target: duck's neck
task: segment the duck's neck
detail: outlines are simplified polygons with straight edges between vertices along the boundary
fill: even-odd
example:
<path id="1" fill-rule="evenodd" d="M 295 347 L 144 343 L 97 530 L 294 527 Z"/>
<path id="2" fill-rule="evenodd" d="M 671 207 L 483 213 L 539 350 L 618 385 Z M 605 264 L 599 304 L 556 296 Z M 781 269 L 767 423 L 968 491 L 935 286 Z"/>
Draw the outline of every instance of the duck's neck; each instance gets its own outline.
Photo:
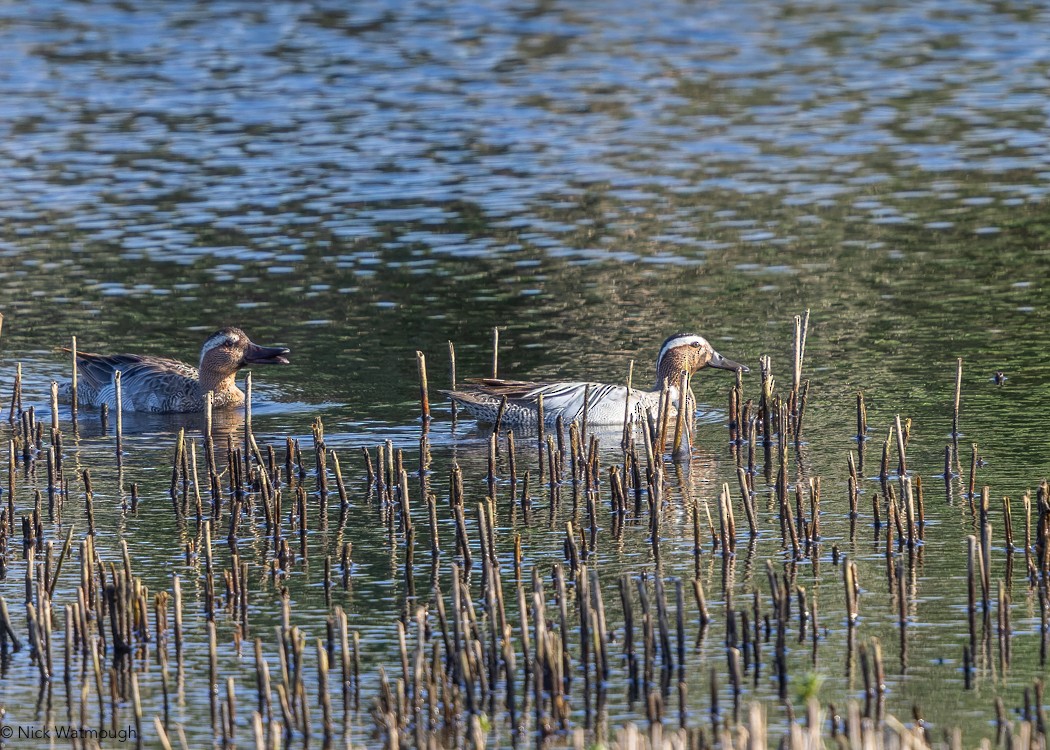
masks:
<path id="1" fill-rule="evenodd" d="M 677 387 L 680 382 L 682 370 L 688 371 L 692 374 L 691 370 L 685 356 L 678 354 L 674 351 L 670 351 L 665 354 L 658 364 L 657 368 L 656 379 L 654 390 L 662 390 L 665 381 L 672 387 Z"/>
<path id="2" fill-rule="evenodd" d="M 234 373 L 222 375 L 202 370 L 199 375 L 199 380 L 202 396 L 210 391 L 214 391 L 214 402 L 216 406 L 226 406 L 239 404 L 244 401 L 244 394 L 237 386 Z"/>

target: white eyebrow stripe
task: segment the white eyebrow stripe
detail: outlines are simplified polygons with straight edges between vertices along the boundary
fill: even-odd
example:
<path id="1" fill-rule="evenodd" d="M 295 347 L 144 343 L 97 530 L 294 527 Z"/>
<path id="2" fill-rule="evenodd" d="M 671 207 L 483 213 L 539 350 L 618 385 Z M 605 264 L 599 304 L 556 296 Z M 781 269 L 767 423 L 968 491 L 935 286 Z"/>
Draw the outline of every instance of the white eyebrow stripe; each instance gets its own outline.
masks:
<path id="1" fill-rule="evenodd" d="M 673 348 L 694 343 L 699 343 L 703 346 L 709 346 L 708 342 L 701 336 L 693 334 L 682 334 L 669 339 L 661 349 L 657 359 L 657 365 L 661 362 L 667 352 Z"/>
<path id="2" fill-rule="evenodd" d="M 225 334 L 220 335 L 214 335 L 206 341 L 202 347 L 201 352 L 202 356 L 210 350 L 223 345 L 227 338 Z"/>

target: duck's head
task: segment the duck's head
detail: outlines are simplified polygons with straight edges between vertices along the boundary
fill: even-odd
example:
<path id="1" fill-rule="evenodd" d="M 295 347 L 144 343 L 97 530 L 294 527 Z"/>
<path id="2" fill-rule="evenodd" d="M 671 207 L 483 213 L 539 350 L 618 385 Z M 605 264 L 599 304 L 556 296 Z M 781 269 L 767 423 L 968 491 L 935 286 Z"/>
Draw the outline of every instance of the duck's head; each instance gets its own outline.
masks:
<path id="1" fill-rule="evenodd" d="M 235 327 L 227 327 L 213 333 L 204 343 L 201 350 L 200 369 L 202 373 L 212 373 L 220 377 L 233 375 L 238 370 L 247 366 L 259 364 L 289 364 L 286 355 L 291 351 L 284 347 L 267 347 L 254 344 L 243 331 Z"/>
<path id="2" fill-rule="evenodd" d="M 688 333 L 679 333 L 668 337 L 662 345 L 657 362 L 657 373 L 658 383 L 662 383 L 664 378 L 669 378 L 673 384 L 683 369 L 691 375 L 700 369 L 707 367 L 736 371 L 749 372 L 748 367 L 720 355 L 704 337 Z"/>

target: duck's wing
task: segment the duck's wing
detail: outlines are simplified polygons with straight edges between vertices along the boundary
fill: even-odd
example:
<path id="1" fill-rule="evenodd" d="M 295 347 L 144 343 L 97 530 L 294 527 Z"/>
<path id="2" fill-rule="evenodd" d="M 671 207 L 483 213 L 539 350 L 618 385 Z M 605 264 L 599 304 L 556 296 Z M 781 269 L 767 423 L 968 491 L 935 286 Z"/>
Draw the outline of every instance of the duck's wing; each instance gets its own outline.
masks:
<path id="1" fill-rule="evenodd" d="M 78 381 L 91 388 L 102 389 L 112 384 L 115 371 L 121 371 L 122 389 L 132 387 L 137 380 L 148 380 L 154 383 L 173 378 L 181 380 L 199 378 L 197 369 L 185 363 L 176 360 L 145 355 L 126 354 L 102 355 L 86 352 L 77 352 Z"/>

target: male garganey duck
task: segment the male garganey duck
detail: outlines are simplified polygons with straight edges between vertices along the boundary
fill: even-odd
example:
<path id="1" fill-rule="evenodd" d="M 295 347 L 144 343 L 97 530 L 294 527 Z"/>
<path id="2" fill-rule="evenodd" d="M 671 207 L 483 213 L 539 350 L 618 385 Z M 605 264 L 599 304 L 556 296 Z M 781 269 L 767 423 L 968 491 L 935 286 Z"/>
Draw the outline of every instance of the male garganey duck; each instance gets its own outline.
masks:
<path id="1" fill-rule="evenodd" d="M 87 406 L 116 405 L 114 372 L 121 371 L 122 410 L 134 412 L 179 413 L 199 412 L 205 409 L 207 392 L 213 391 L 213 408 L 227 408 L 243 404 L 245 396 L 235 383 L 236 371 L 246 366 L 258 364 L 288 364 L 286 357 L 290 350 L 283 347 L 265 347 L 254 344 L 242 330 L 228 326 L 212 334 L 204 343 L 201 350 L 199 370 L 181 361 L 152 356 L 129 354 L 104 355 L 82 352 L 77 352 L 78 378 L 78 404 Z M 71 384 L 64 384 L 62 394 L 68 402 L 71 397 Z"/>
<path id="2" fill-rule="evenodd" d="M 511 427 L 535 427 L 538 416 L 538 396 L 543 395 L 544 423 L 553 425 L 560 415 L 566 424 L 583 418 L 585 392 L 587 396 L 587 417 L 589 425 L 623 426 L 625 415 L 637 422 L 644 418 L 646 407 L 656 416 L 659 410 L 662 387 L 666 378 L 670 388 L 670 416 L 677 414 L 678 386 L 682 370 L 692 374 L 705 367 L 747 372 L 750 368 L 719 355 L 707 340 L 699 335 L 681 333 L 670 336 L 663 344 L 656 362 L 656 384 L 653 390 L 646 391 L 619 385 L 579 382 L 548 383 L 494 379 L 474 379 L 460 390 L 447 392 L 450 399 L 461 406 L 480 422 L 495 423 L 503 396 L 507 401 L 501 423 Z M 686 396 L 691 412 L 696 400 L 690 389 Z"/>

